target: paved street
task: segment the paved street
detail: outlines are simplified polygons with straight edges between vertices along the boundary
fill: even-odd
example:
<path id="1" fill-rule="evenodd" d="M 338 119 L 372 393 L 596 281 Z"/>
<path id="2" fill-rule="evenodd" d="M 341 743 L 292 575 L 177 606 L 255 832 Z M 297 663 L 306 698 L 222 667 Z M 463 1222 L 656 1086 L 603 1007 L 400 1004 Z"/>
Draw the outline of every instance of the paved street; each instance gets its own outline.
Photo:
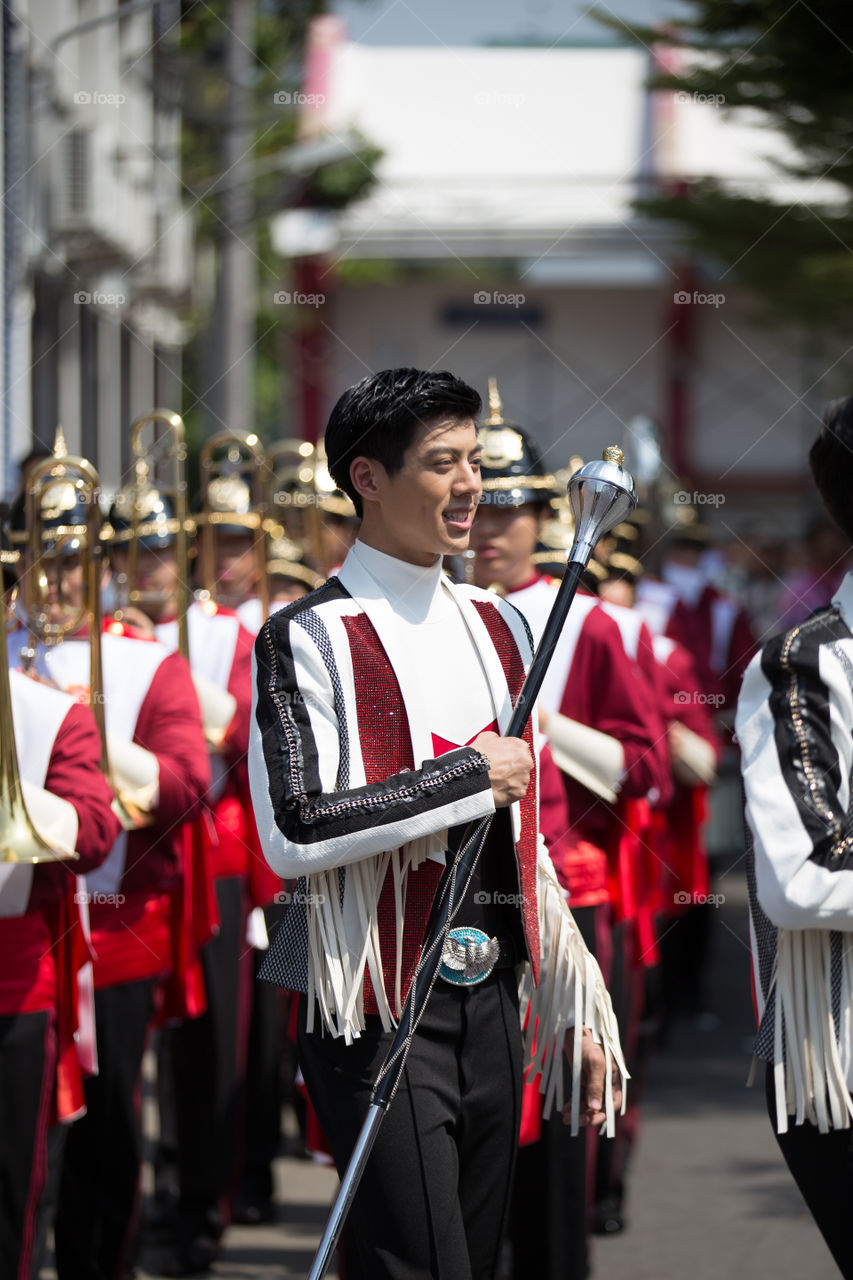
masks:
<path id="1" fill-rule="evenodd" d="M 622 1235 L 595 1240 L 595 1275 L 631 1280 L 660 1280 L 664 1278 L 777 1280 L 809 1274 L 811 1280 L 830 1280 L 838 1274 L 781 1161 L 764 1112 L 761 1090 L 744 1088 L 749 1062 L 747 1049 L 752 1027 L 746 935 L 745 883 L 739 871 L 725 872 L 726 859 L 719 859 L 715 889 L 727 898 L 715 917 L 712 1004 L 720 1022 L 710 1030 L 679 1023 L 654 1061 L 631 1185 L 628 1230 Z M 304 1161 L 285 1159 L 278 1163 L 279 1221 L 266 1227 L 230 1230 L 225 1255 L 211 1273 L 226 1280 L 267 1280 L 306 1276 L 336 1182 L 332 1172 Z M 156 1279 L 156 1255 L 147 1255 L 143 1276 Z"/>

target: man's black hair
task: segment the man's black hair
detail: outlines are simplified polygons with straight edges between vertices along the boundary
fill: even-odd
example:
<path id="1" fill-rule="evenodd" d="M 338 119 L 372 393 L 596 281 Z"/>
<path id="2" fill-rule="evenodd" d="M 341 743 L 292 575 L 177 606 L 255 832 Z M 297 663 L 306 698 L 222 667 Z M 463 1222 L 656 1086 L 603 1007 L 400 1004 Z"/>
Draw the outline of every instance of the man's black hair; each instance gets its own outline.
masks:
<path id="1" fill-rule="evenodd" d="M 349 468 L 356 457 L 364 456 L 380 462 L 390 476 L 402 470 L 404 453 L 415 439 L 419 429 L 442 418 L 475 419 L 481 410 L 481 398 L 477 392 L 450 372 L 398 368 L 383 371 L 367 377 L 344 392 L 332 410 L 326 430 L 325 442 L 329 471 L 338 487 L 349 495 L 360 517 L 363 513 L 361 498 L 352 485 Z"/>
<path id="2" fill-rule="evenodd" d="M 809 453 L 809 460 L 813 476 L 826 510 L 849 541 L 853 544 L 853 396 L 831 402 L 824 411 L 822 428 Z"/>

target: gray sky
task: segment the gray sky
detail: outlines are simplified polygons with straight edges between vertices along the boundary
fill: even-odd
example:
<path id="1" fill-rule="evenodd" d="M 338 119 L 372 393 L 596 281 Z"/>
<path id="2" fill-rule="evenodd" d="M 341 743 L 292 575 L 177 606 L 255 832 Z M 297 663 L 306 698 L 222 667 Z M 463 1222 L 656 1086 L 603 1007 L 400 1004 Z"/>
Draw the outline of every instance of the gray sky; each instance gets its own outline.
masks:
<path id="1" fill-rule="evenodd" d="M 478 45 L 494 40 L 527 42 L 532 40 L 548 42 L 601 39 L 607 32 L 585 14 L 591 6 L 590 0 L 333 0 L 332 10 L 346 19 L 351 40 L 369 44 L 386 45 Z M 676 0 L 599 0 L 597 7 L 635 22 L 659 21 L 675 16 L 684 7 Z"/>

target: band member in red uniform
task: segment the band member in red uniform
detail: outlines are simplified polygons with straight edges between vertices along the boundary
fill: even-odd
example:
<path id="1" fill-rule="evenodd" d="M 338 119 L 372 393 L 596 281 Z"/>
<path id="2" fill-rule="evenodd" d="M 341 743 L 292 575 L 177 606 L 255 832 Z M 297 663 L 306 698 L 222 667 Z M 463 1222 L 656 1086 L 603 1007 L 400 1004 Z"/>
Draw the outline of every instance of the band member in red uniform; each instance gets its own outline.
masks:
<path id="1" fill-rule="evenodd" d="M 85 886 L 84 874 L 97 868 L 109 853 L 120 827 L 111 807 L 113 795 L 100 768 L 101 744 L 91 711 L 60 692 L 15 671 L 8 672 L 15 739 L 3 741 L 2 752 L 16 750 L 20 776 L 28 788 L 25 799 L 37 828 L 79 853 L 76 860 L 30 864 L 0 863 L 0 1118 L 0 1273 L 12 1280 L 30 1280 L 38 1228 L 37 1213 L 47 1174 L 47 1138 L 49 1124 L 72 1122 L 83 1110 L 83 1085 L 75 1038 L 78 1031 L 78 970 L 89 961 L 77 896 Z M 58 815 L 50 801 L 56 796 L 63 800 Z"/>
<path id="2" fill-rule="evenodd" d="M 651 641 L 664 686 L 664 707 L 674 786 L 670 802 L 655 811 L 653 843 L 662 873 L 660 944 L 663 1017 L 684 1011 L 699 1016 L 706 1008 L 702 985 L 708 946 L 710 879 L 703 830 L 707 816 L 707 796 L 716 779 L 722 748 L 712 712 L 716 703 L 702 689 L 689 652 L 675 640 L 655 634 Z M 599 589 L 602 598 L 627 610 L 633 607 L 636 585 L 644 572 L 637 558 L 618 551 L 608 557 L 608 578 Z"/>
<path id="3" fill-rule="evenodd" d="M 233 1220 L 247 1226 L 273 1219 L 273 1164 L 281 1145 L 281 1117 L 284 1094 L 282 1052 L 288 1020 L 288 999 L 280 990 L 257 976 L 269 937 L 280 922 L 286 909 L 287 888 L 266 863 L 256 842 L 251 866 L 252 936 L 252 977 L 245 1079 L 245 1122 L 241 1174 L 232 1209 Z M 273 493 L 273 508 L 286 522 L 268 529 L 265 566 L 270 615 L 321 585 L 323 580 L 305 561 L 306 545 L 289 536 L 287 491 Z M 237 606 L 237 615 L 254 637 L 265 620 L 261 595 L 254 593 Z M 299 535 L 305 532 L 301 525 L 289 531 Z M 289 1057 L 295 1062 L 295 1044 Z M 249 815 L 254 837 L 254 818 Z"/>
<path id="4" fill-rule="evenodd" d="M 62 1280 L 116 1276 L 125 1263 L 133 1232 L 140 1165 L 139 1083 L 146 1036 L 157 1007 L 161 982 L 172 970 L 172 896 L 181 876 L 181 826 L 196 815 L 210 780 L 197 697 L 184 659 L 121 623 L 109 622 L 101 638 L 104 707 L 108 742 L 114 774 L 133 780 L 132 811 L 126 806 L 126 824 L 103 864 L 87 881 L 94 960 L 95 1010 L 98 1041 L 98 1075 L 85 1080 L 86 1116 L 71 1129 L 66 1142 L 55 1229 L 57 1271 Z M 86 628 L 55 647 L 36 646 L 35 668 L 64 691 L 88 698 L 90 679 L 90 638 Z M 67 605 L 83 607 L 85 588 L 80 555 L 66 542 L 57 580 Z M 63 509 L 62 492 L 41 496 L 46 537 L 57 524 L 85 524 L 85 512 Z M 11 637 L 18 650 L 26 643 L 26 631 Z"/>
<path id="5" fill-rule="evenodd" d="M 755 651 L 756 644 L 747 616 L 737 602 L 710 584 L 701 565 L 701 556 L 707 544 L 707 529 L 695 523 L 669 533 L 661 582 L 645 576 L 638 583 L 636 604 L 654 634 L 664 635 L 679 642 L 691 655 L 701 687 L 706 695 L 715 698 L 719 710 L 733 713 L 744 671 Z"/>
<path id="6" fill-rule="evenodd" d="M 592 595 L 578 593 L 543 683 L 539 701 L 539 721 L 562 776 L 570 830 L 560 832 L 549 805 L 547 825 L 558 875 L 569 893 L 573 912 L 612 987 L 617 1015 L 627 1024 L 635 949 L 628 923 L 612 932 L 614 906 L 612 884 L 618 883 L 620 864 L 630 858 L 629 872 L 634 877 L 640 834 L 632 825 L 638 820 L 626 806 L 632 799 L 644 805 L 650 793 L 656 800 L 671 789 L 664 727 L 656 696 L 636 662 L 626 653 L 619 627 Z M 528 620 L 535 640 L 541 636 L 558 587 L 538 573 L 534 560 L 539 532 L 549 513 L 555 485 L 527 433 L 504 419 L 496 389 L 492 389 L 490 416 L 481 427 L 483 496 L 472 533 L 475 583 L 497 585 Z M 512 1226 L 515 1276 L 584 1276 L 587 1268 L 584 1143 L 574 1142 L 551 1119 L 530 1129 L 541 1137 L 520 1150 Z M 635 901 L 629 908 L 632 918 L 645 904 Z"/>
<path id="7" fill-rule="evenodd" d="M 201 1014 L 165 1031 L 160 1068 L 172 1076 L 163 1096 L 173 1090 L 178 1199 L 173 1251 L 166 1264 L 169 1275 L 191 1274 L 209 1266 L 217 1255 L 222 1232 L 228 1221 L 238 1158 L 238 1125 L 242 1113 L 248 1013 L 249 951 L 246 939 L 253 851 L 257 844 L 248 797 L 246 761 L 251 703 L 251 656 L 253 639 L 231 607 L 217 603 L 211 590 L 205 599 L 193 602 L 186 613 L 189 659 L 209 746 L 212 781 L 194 836 L 206 843 L 205 860 L 212 872 L 219 928 L 200 950 L 207 1006 Z M 122 611 L 170 651 L 179 648 L 178 610 L 182 566 L 177 563 L 176 523 L 169 495 L 152 489 L 147 496 L 130 487 L 118 494 L 110 518 L 114 531 L 111 550 L 112 562 L 120 579 L 129 572 L 132 502 L 161 510 L 163 518 L 136 528 L 136 608 Z M 257 583 L 258 557 L 253 553 L 254 531 L 241 526 L 221 524 L 213 529 L 214 564 L 205 566 L 204 579 L 214 590 L 219 583 L 235 603 L 241 590 L 251 590 Z M 232 477 L 222 491 L 233 500 L 243 498 L 240 477 Z"/>
<path id="8" fill-rule="evenodd" d="M 477 393 L 450 374 L 397 368 L 369 377 L 345 392 L 333 410 L 325 436 L 330 472 L 363 514 L 361 533 L 336 578 L 268 620 L 256 641 L 256 719 L 250 742 L 250 776 L 259 832 L 270 863 L 281 875 L 301 877 L 285 922 L 273 938 L 263 973 L 285 987 L 302 991 L 299 1038 L 302 1072 L 340 1171 L 347 1163 L 412 975 L 446 854 L 448 827 L 494 813 L 492 830 L 462 904 L 441 971 L 412 1044 L 402 1083 L 376 1140 L 351 1211 L 349 1273 L 377 1280 L 420 1274 L 495 1275 L 518 1131 L 523 1053 L 515 965 L 525 961 L 524 992 L 530 992 L 528 1035 L 536 1031 L 535 1070 L 541 1069 L 546 1090 L 563 1086 L 563 1020 L 586 982 L 596 1028 L 573 1028 L 578 1050 L 597 1061 L 579 1105 L 586 1123 L 603 1122 L 607 1087 L 599 1040 L 616 1049 L 612 1011 L 597 967 L 582 943 L 537 832 L 537 768 L 531 727 L 520 740 L 497 736 L 506 725 L 533 649 L 518 610 L 489 592 L 448 582 L 440 557 L 465 550 L 480 492 Z M 568 1092 L 584 1087 L 576 1075 Z"/>

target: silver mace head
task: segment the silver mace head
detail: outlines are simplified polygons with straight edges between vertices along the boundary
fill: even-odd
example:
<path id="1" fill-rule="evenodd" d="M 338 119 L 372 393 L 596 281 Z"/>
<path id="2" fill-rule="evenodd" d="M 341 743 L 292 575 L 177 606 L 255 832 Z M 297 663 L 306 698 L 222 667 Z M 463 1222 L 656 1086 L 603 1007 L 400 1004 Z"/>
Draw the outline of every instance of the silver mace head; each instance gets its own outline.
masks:
<path id="1" fill-rule="evenodd" d="M 626 519 L 636 507 L 638 500 L 633 478 L 622 466 L 624 455 L 618 446 L 610 446 L 604 450 L 602 461 L 588 462 L 574 473 L 568 483 L 568 497 L 575 524 L 575 539 L 567 561 L 587 563 L 597 542 L 609 530 Z"/>

